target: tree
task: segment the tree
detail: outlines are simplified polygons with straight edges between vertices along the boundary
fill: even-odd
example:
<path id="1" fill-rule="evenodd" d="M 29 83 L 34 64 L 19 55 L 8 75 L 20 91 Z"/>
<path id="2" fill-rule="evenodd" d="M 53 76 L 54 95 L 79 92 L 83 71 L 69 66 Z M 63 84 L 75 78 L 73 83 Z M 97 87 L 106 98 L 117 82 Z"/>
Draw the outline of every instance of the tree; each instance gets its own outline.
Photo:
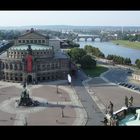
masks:
<path id="1" fill-rule="evenodd" d="M 124 60 L 124 64 L 129 65 L 131 64 L 131 62 L 130 58 L 125 58 Z"/>
<path id="2" fill-rule="evenodd" d="M 80 48 L 72 48 L 68 53 L 74 62 L 75 60 L 76 63 L 80 63 L 81 57 L 85 55 L 86 55 L 86 51 L 84 49 Z"/>
<path id="3" fill-rule="evenodd" d="M 86 69 L 91 68 L 95 68 L 96 66 L 96 61 L 89 55 L 84 55 L 81 59 L 81 63 L 80 61 L 82 68 Z"/>
<path id="4" fill-rule="evenodd" d="M 87 53 L 92 53 L 93 47 L 94 46 L 89 45 L 85 45 L 84 48 Z"/>
<path id="5" fill-rule="evenodd" d="M 136 59 L 135 63 L 137 66 L 137 64 L 140 60 L 140 59 Z"/>
<path id="6" fill-rule="evenodd" d="M 140 59 L 137 59 L 139 60 L 135 60 L 137 61 L 135 62 L 137 67 L 140 68 Z"/>
<path id="7" fill-rule="evenodd" d="M 110 55 L 110 53 L 107 57 L 108 60 L 113 60 L 113 55 Z"/>
<path id="8" fill-rule="evenodd" d="M 99 49 L 99 48 L 94 47 L 90 45 L 86 45 L 84 48 L 85 51 L 89 54 L 91 54 L 97 57 L 104 58 L 105 58 L 105 56 Z"/>
<path id="9" fill-rule="evenodd" d="M 140 70 L 140 61 L 138 61 L 137 66 Z"/>
<path id="10" fill-rule="evenodd" d="M 67 42 L 70 48 L 79 47 L 81 46 L 79 44 L 74 42 L 70 40 L 65 41 Z"/>
<path id="11" fill-rule="evenodd" d="M 115 64 L 120 64 L 131 65 L 131 59 L 129 58 L 124 58 L 120 56 L 112 55 L 108 55 L 107 58 L 109 60 L 113 60 L 113 62 L 117 63 Z"/>

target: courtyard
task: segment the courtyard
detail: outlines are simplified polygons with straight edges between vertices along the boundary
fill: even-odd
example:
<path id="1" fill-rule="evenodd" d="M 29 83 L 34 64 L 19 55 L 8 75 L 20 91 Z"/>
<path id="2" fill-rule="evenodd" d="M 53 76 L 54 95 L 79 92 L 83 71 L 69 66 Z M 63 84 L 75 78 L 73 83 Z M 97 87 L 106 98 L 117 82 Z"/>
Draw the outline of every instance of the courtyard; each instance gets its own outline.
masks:
<path id="1" fill-rule="evenodd" d="M 63 80 L 59 81 L 44 83 L 36 85 L 30 85 L 26 87 L 28 88 L 30 93 L 30 97 L 41 102 L 41 105 L 36 107 L 17 107 L 15 104 L 16 99 L 19 99 L 23 88 L 21 84 L 17 83 L 12 83 L 0 81 L 0 125 L 85 125 L 86 121 L 86 113 L 80 101 L 73 88 L 69 85 L 68 85 L 66 80 Z"/>

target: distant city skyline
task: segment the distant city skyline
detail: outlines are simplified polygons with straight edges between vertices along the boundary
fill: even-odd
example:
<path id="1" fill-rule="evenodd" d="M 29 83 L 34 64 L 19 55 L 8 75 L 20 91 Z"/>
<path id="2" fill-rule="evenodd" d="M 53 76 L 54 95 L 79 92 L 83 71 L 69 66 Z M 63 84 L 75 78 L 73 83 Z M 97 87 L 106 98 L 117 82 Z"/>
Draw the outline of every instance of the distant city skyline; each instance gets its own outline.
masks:
<path id="1" fill-rule="evenodd" d="M 0 17 L 1 23 L 0 21 L 0 26 L 21 26 L 40 25 L 64 25 L 83 26 L 140 26 L 140 11 L 0 11 Z"/>

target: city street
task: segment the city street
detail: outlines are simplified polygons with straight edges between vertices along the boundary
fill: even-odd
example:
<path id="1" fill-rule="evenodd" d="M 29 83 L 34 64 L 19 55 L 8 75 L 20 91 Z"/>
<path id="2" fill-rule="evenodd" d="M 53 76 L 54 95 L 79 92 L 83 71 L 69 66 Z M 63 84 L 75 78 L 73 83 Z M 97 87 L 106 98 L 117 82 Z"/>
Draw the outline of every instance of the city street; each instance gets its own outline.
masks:
<path id="1" fill-rule="evenodd" d="M 81 102 L 87 113 L 88 119 L 86 125 L 102 125 L 104 124 L 100 122 L 103 120 L 104 116 L 104 115 L 93 100 L 92 99 L 88 92 L 86 90 L 82 83 L 82 80 L 86 80 L 88 78 L 81 70 L 80 72 L 79 70 L 77 79 L 74 79 L 73 82 L 73 86 L 78 96 L 81 101 Z"/>
<path id="2" fill-rule="evenodd" d="M 125 82 L 127 81 L 127 76 L 130 76 L 130 74 L 128 74 L 126 69 L 114 67 L 115 68 L 111 68 L 109 72 L 104 75 L 104 77 L 108 79 L 109 81 L 114 83 Z"/>

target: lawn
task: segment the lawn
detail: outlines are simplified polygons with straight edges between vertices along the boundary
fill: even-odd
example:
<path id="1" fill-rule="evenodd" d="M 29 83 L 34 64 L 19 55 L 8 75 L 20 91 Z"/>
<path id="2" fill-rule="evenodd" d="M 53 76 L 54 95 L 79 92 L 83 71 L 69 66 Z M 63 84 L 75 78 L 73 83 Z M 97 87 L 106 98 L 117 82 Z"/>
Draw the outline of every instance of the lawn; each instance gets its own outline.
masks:
<path id="1" fill-rule="evenodd" d="M 115 44 L 124 45 L 122 46 L 135 49 L 139 49 L 140 51 L 140 42 L 132 42 L 125 40 L 113 40 L 112 42 Z"/>
<path id="2" fill-rule="evenodd" d="M 88 75 L 92 77 L 96 77 L 100 76 L 100 74 L 108 70 L 108 68 L 97 65 L 95 69 L 84 69 L 83 71 Z"/>

